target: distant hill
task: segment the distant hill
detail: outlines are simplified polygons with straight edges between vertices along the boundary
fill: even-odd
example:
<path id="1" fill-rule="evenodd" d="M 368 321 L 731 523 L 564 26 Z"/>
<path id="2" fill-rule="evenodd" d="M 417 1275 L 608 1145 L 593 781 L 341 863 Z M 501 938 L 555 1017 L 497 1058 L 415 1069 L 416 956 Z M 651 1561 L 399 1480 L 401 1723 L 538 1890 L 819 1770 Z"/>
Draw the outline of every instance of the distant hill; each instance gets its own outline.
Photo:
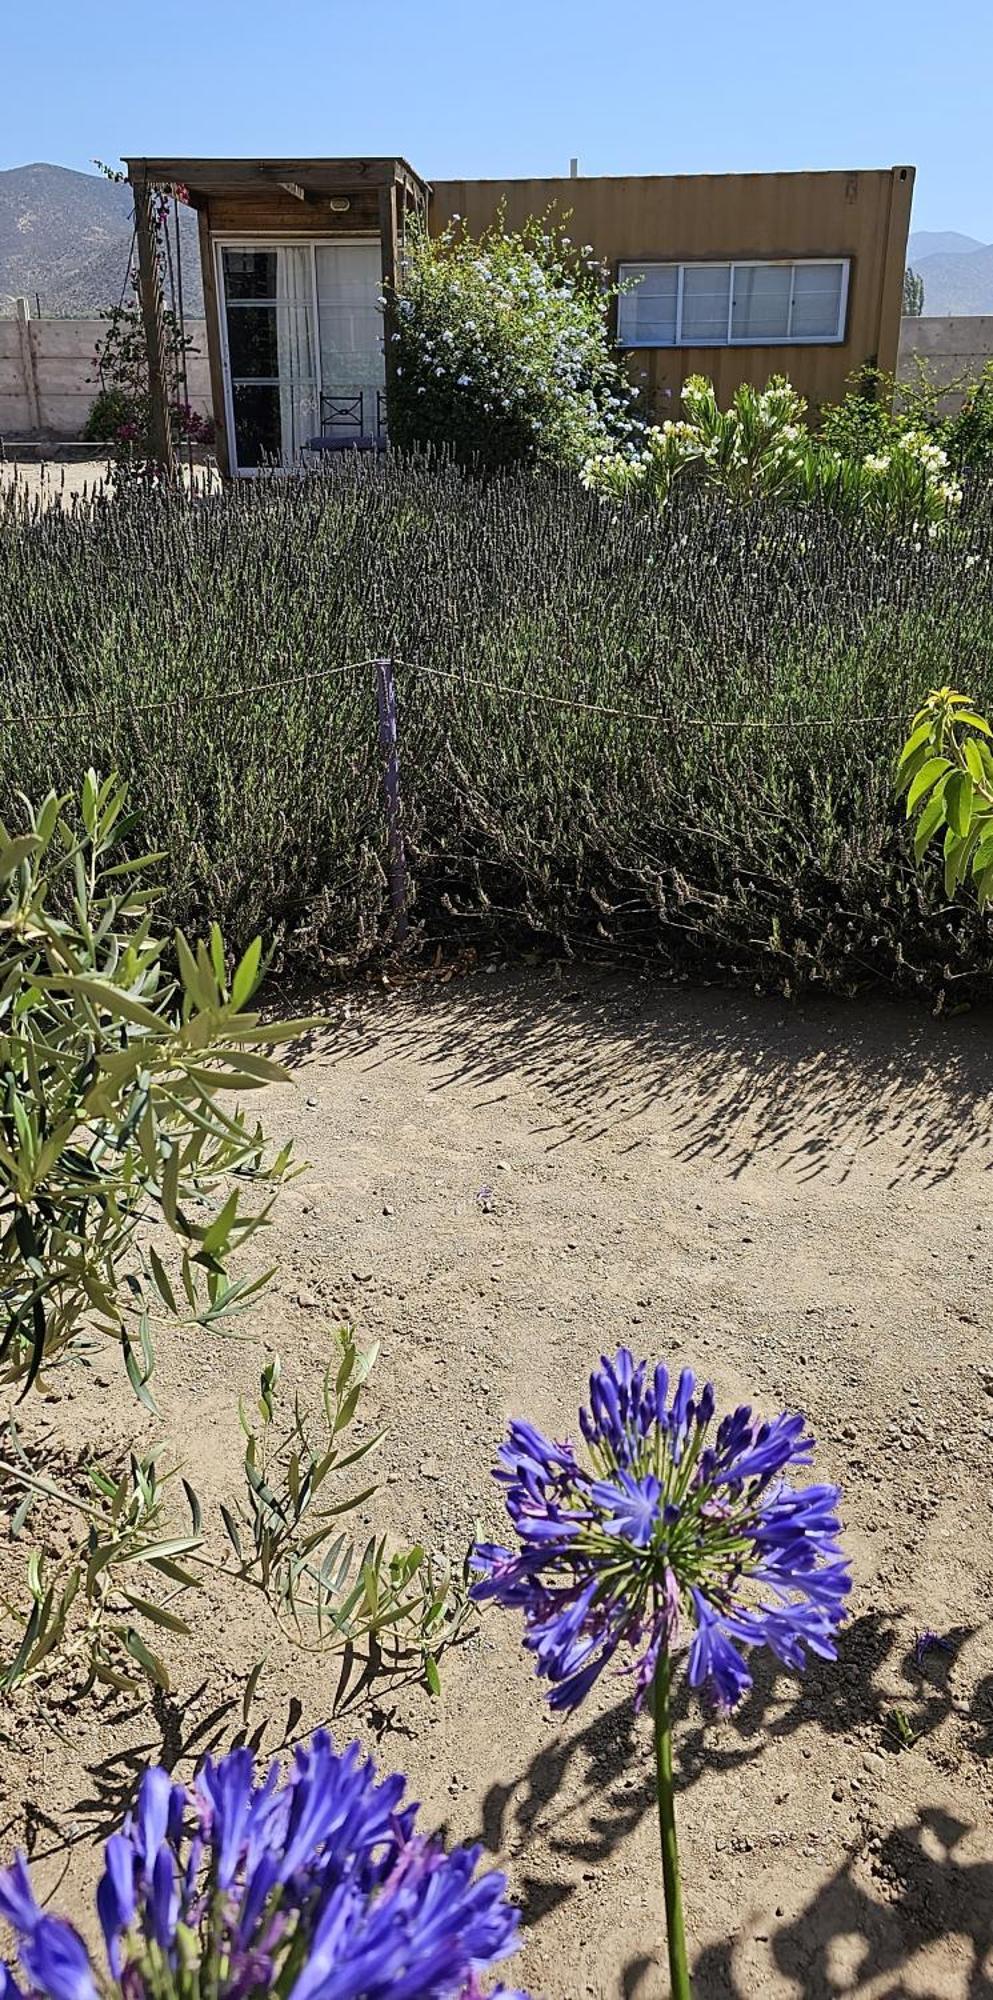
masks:
<path id="1" fill-rule="evenodd" d="M 32 310 L 56 317 L 99 314 L 118 302 L 127 278 L 132 239 L 132 206 L 130 189 L 104 178 L 44 163 L 0 171 L 0 315 L 10 315 L 15 296 L 27 296 Z M 196 216 L 191 210 L 180 210 L 184 305 L 191 315 L 203 312 Z"/>
<path id="2" fill-rule="evenodd" d="M 993 314 L 993 246 L 982 246 L 969 252 L 936 254 L 913 260 L 913 268 L 924 281 L 924 314 L 930 315 Z"/>
<path id="3" fill-rule="evenodd" d="M 922 231 L 911 232 L 908 244 L 908 262 L 916 269 L 919 260 L 939 255 L 965 254 L 985 247 L 981 241 L 956 231 Z"/>

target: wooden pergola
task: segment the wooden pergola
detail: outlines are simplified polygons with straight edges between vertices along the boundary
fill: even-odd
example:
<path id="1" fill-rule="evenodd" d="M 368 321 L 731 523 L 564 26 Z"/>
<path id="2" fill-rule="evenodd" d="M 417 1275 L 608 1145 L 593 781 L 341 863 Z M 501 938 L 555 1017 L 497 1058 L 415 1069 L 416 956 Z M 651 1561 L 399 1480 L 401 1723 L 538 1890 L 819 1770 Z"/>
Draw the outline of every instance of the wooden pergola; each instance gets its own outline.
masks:
<path id="1" fill-rule="evenodd" d="M 224 477 L 231 473 L 232 459 L 226 430 L 220 314 L 211 244 L 214 232 L 287 234 L 379 234 L 388 331 L 390 302 L 409 216 L 425 217 L 431 189 L 401 157 L 362 159 L 250 159 L 129 158 L 124 162 L 133 191 L 140 289 L 147 352 L 151 411 L 151 449 L 166 478 L 174 475 L 175 460 L 169 407 L 164 335 L 162 277 L 156 247 L 154 200 L 156 191 L 181 191 L 181 198 L 198 211 L 200 252 L 218 466 Z M 391 366 L 391 343 L 386 339 L 387 385 Z"/>

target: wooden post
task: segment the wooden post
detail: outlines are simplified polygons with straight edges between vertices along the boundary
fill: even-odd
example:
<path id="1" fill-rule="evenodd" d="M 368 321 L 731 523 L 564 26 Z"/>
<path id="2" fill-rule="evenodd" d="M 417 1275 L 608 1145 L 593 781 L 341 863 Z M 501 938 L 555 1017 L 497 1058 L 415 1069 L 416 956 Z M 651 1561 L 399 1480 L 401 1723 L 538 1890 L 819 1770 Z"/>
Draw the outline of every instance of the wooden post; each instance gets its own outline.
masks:
<path id="1" fill-rule="evenodd" d="M 402 828 L 402 808 L 397 723 L 396 691 L 393 659 L 384 658 L 375 660 L 375 669 L 380 751 L 383 759 L 383 780 L 387 824 L 388 874 L 391 908 L 395 922 L 395 938 L 402 943 L 408 934 L 407 900 L 408 890 L 406 859 Z"/>
<path id="2" fill-rule="evenodd" d="M 140 289 L 148 366 L 150 413 L 149 453 L 168 481 L 174 477 L 175 465 L 167 381 L 161 276 L 156 244 L 152 205 L 153 193 L 143 175 L 133 186 Z"/>

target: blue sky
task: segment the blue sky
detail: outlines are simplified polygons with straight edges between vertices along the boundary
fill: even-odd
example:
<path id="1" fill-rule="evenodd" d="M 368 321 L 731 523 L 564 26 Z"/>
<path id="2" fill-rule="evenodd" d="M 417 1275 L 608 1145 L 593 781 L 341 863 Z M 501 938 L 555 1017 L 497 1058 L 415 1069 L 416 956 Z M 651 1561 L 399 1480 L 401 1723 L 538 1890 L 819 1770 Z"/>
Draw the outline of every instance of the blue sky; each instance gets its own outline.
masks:
<path id="1" fill-rule="evenodd" d="M 960 229 L 985 241 L 993 239 L 993 202 L 988 147 L 993 21 L 989 0 L 962 0 L 938 9 L 916 0 L 711 0 L 707 7 L 645 0 L 414 0 L 342 5 L 339 0 L 173 0 L 165 7 L 148 0 L 37 0 L 8 9 L 2 39 L 5 78 L 0 166 L 47 160 L 82 169 L 123 154 L 236 155 L 403 153 L 428 178 L 565 174 L 572 154 L 586 173 L 744 171 L 916 164 L 915 227 Z"/>

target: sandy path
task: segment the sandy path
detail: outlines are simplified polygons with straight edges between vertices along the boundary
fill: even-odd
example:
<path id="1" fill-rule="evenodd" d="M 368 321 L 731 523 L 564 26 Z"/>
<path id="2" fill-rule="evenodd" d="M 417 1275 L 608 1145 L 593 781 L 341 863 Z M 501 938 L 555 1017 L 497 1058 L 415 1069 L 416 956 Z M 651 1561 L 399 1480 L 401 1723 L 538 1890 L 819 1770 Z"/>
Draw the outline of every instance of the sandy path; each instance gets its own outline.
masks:
<path id="1" fill-rule="evenodd" d="M 486 976 L 399 997 L 351 999 L 287 1088 L 265 1099 L 271 1130 L 296 1134 L 313 1170 L 282 1197 L 278 1235 L 282 1278 L 250 1330 L 279 1344 L 289 1378 L 313 1387 L 330 1321 L 347 1313 L 383 1346 L 370 1397 L 392 1434 L 383 1451 L 384 1505 L 394 1529 L 460 1547 L 476 1518 L 499 1525 L 487 1471 L 508 1413 L 520 1412 L 559 1434 L 570 1429 L 590 1360 L 618 1340 L 714 1374 L 720 1397 L 804 1405 L 819 1441 L 817 1473 L 841 1480 L 857 1590 L 840 1662 L 797 1681 L 759 1665 L 755 1695 L 735 1722 L 705 1721 L 694 1703 L 680 1720 L 686 1894 L 700 1997 L 993 1996 L 991 1501 L 991 1022 L 973 1015 L 942 1023 L 894 1009 L 814 1008 L 545 972 Z M 495 1613 L 447 1665 L 441 1702 L 411 1690 L 383 1693 L 342 1720 L 411 1772 L 413 1790 L 455 1838 L 480 1837 L 508 1868 L 529 1928 L 518 1978 L 547 2000 L 656 2000 L 664 1994 L 646 1722 L 632 1719 L 625 1681 L 606 1680 L 572 1723 L 549 1720 L 510 1619 Z M 44 1720 L 34 1703 L 14 1703 L 0 1778 L 4 1849 L 28 1830 L 53 1888 L 64 1870 L 80 1885 L 92 1869 L 91 1837 L 130 1789 L 139 1748 L 188 1772 L 207 1745 L 236 1735 L 245 1665 L 263 1649 L 270 1657 L 252 1720 L 267 1751 L 330 1714 L 336 1671 L 293 1655 L 224 1591 L 199 1614 L 197 1644 L 153 1718 L 136 1707 Z M 236 1461 L 232 1400 L 257 1374 L 258 1348 L 183 1334 L 163 1344 L 158 1393 L 174 1434 L 207 1498 L 222 1491 Z M 134 1412 L 111 1359 L 104 1391 L 91 1384 L 43 1414 L 69 1439 L 134 1429 Z M 949 1642 L 917 1665 L 913 1638 L 928 1625 Z M 903 1710 L 915 1741 L 900 1749 L 888 1715 Z"/>

